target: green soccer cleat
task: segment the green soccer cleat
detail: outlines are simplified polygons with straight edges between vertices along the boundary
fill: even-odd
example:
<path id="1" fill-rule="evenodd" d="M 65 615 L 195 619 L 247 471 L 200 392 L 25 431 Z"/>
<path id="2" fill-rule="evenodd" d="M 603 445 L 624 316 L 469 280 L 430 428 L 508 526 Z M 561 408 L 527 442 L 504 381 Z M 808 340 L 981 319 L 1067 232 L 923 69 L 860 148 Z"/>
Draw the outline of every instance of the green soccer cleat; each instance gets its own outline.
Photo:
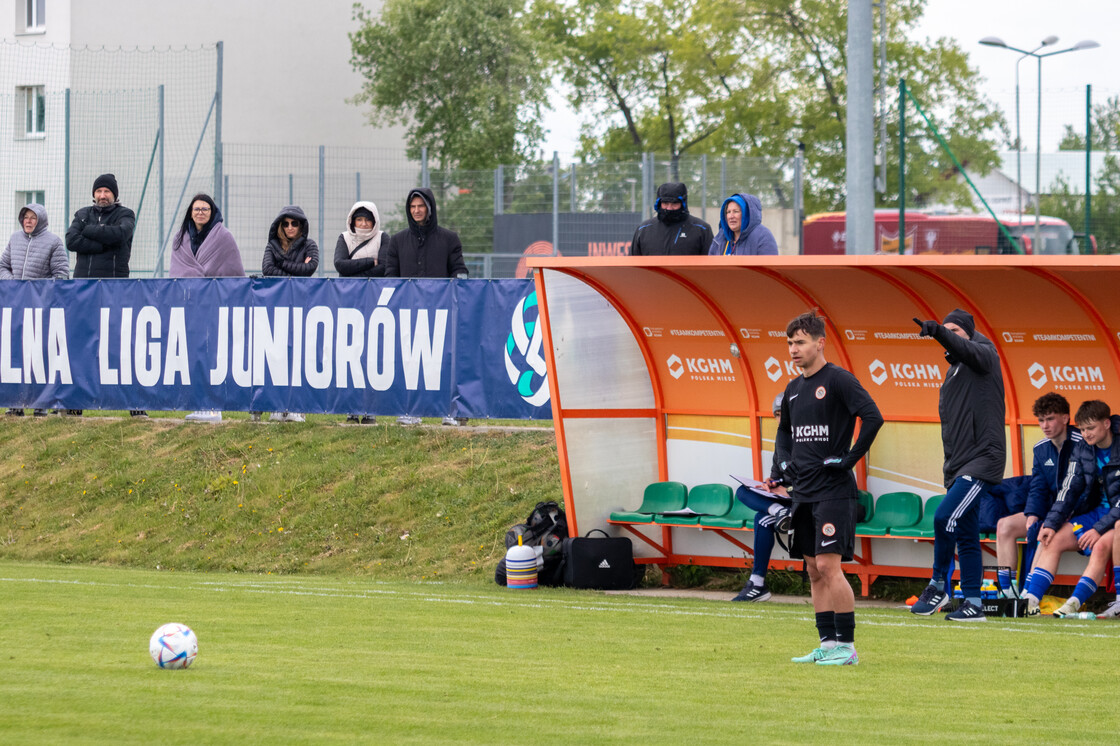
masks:
<path id="1" fill-rule="evenodd" d="M 825 656 L 816 661 L 817 665 L 858 665 L 859 659 L 857 652 L 853 644 L 841 644 L 826 652 Z"/>
<path id="2" fill-rule="evenodd" d="M 804 656 L 796 657 L 791 658 L 791 662 L 798 663 L 814 663 L 820 661 L 830 652 L 822 648 L 816 648 L 808 654 Z"/>

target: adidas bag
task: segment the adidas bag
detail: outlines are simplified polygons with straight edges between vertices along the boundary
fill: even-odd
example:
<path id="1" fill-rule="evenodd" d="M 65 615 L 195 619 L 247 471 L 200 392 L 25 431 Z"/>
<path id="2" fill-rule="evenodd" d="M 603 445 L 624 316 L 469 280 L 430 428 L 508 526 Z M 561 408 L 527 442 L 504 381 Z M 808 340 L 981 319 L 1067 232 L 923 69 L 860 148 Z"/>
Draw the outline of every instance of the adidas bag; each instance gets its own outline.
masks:
<path id="1" fill-rule="evenodd" d="M 584 537 L 568 538 L 563 541 L 563 571 L 564 585 L 575 588 L 610 590 L 622 590 L 634 587 L 636 578 L 631 539 L 624 537 L 612 538 L 600 529 L 593 529 Z M 602 538 L 590 536 L 596 532 L 602 534 Z"/>

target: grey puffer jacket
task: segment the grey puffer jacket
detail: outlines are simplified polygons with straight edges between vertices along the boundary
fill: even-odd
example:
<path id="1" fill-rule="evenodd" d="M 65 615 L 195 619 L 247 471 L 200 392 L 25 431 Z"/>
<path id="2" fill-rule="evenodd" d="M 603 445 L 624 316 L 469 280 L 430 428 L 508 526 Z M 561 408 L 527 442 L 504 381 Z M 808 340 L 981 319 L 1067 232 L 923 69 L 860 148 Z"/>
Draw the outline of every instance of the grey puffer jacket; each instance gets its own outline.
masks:
<path id="1" fill-rule="evenodd" d="M 48 230 L 48 218 L 44 205 L 33 203 L 20 209 L 16 220 L 20 227 L 12 236 L 0 257 L 0 279 L 69 279 L 69 259 L 61 238 Z M 32 233 L 28 235 L 22 228 L 22 221 L 27 210 L 37 215 L 38 221 Z"/>

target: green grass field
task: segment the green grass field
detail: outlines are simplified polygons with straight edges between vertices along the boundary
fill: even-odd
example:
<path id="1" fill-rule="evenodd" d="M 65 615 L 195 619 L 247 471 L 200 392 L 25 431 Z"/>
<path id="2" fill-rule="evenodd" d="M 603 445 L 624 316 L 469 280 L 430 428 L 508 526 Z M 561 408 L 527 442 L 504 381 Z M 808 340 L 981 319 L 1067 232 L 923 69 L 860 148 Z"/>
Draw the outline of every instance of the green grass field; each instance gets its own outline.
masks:
<path id="1" fill-rule="evenodd" d="M 1107 741 L 1116 736 L 1110 685 L 1120 650 L 1120 627 L 1104 621 L 998 620 L 964 627 L 888 609 L 861 610 L 858 614 L 859 667 L 833 668 L 790 664 L 789 658 L 815 647 L 810 607 L 772 603 L 749 607 L 723 602 L 624 596 L 566 590 L 513 591 L 471 580 L 456 583 L 380 582 L 371 578 L 293 577 L 69 566 L 0 561 L 0 743 L 574 743 L 879 743 L 940 741 L 986 743 Z M 159 670 L 147 655 L 148 638 L 158 625 L 172 621 L 190 624 L 200 639 L 200 654 L 186 671 Z"/>

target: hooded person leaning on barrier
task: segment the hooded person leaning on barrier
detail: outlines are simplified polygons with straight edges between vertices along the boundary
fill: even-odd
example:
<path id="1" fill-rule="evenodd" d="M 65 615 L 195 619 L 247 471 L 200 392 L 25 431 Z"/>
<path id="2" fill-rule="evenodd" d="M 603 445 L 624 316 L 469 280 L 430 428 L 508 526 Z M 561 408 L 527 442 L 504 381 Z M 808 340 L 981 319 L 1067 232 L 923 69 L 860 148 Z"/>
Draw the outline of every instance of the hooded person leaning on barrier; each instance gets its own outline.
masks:
<path id="1" fill-rule="evenodd" d="M 725 200 L 721 208 L 720 230 L 712 242 L 708 254 L 713 255 L 778 255 L 778 249 L 776 241 L 771 231 L 761 224 L 762 210 L 761 202 L 757 196 L 748 194 L 735 194 Z"/>
<path id="2" fill-rule="evenodd" d="M 309 223 L 305 213 L 299 206 L 290 205 L 283 208 L 270 226 L 268 242 L 262 261 L 262 275 L 267 276 L 287 276 L 310 277 L 316 272 L 319 262 L 319 252 L 317 244 L 309 235 Z"/>
<path id="3" fill-rule="evenodd" d="M 406 209 L 409 227 L 392 236 L 386 254 L 386 277 L 468 278 L 468 271 L 463 258 L 461 241 L 457 233 L 438 225 L 437 208 L 433 192 L 427 188 L 415 188 L 410 190 L 406 199 Z"/>
<path id="4" fill-rule="evenodd" d="M 385 275 L 386 266 L 385 262 L 389 240 L 388 234 L 383 231 L 378 209 L 374 202 L 360 201 L 353 205 L 347 217 L 347 228 L 337 239 L 334 257 L 334 267 L 341 277 L 380 277 Z"/>
<path id="5" fill-rule="evenodd" d="M 69 279 L 69 259 L 61 238 L 48 230 L 48 216 L 44 206 L 33 202 L 20 209 L 17 218 L 18 228 L 12 235 L 0 258 L 0 279 L 30 280 L 35 279 Z"/>
<path id="6" fill-rule="evenodd" d="M 631 256 L 679 255 L 705 255 L 714 238 L 710 225 L 689 213 L 686 184 L 669 182 L 659 186 L 655 203 L 656 216 L 640 224 L 634 234 L 629 252 Z"/>

